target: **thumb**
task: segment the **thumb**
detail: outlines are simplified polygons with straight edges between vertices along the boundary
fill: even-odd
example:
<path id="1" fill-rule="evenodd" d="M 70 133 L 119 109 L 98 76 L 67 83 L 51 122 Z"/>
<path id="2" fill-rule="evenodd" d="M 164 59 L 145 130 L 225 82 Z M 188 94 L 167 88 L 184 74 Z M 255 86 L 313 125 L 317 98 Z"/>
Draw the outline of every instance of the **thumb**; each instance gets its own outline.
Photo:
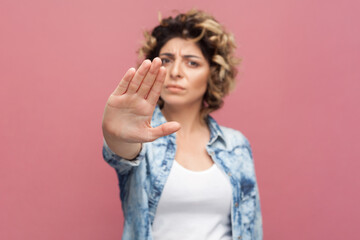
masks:
<path id="1" fill-rule="evenodd" d="M 168 135 L 169 135 L 177 131 L 181 128 L 181 126 L 178 122 L 172 121 L 173 122 L 168 122 L 161 125 L 155 128 L 153 128 L 150 130 L 149 139 L 150 137 L 149 141 L 153 141 L 157 139 L 158 138 Z"/>

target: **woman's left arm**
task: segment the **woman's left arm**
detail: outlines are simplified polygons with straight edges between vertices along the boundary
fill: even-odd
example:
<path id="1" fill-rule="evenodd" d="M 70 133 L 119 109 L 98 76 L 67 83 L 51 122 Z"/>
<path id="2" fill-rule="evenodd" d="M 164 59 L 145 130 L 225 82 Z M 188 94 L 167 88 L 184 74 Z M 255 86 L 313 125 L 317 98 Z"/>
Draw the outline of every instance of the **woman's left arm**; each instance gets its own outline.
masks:
<path id="1" fill-rule="evenodd" d="M 253 207 L 254 214 L 253 216 L 251 230 L 252 228 L 251 239 L 254 240 L 262 240 L 263 238 L 263 227 L 262 220 L 261 205 L 260 200 L 258 183 L 256 175 L 254 159 L 253 158 L 253 154 L 251 146 L 248 140 L 243 136 L 245 139 L 245 147 L 248 151 L 248 159 L 250 162 L 249 169 L 251 169 L 249 175 L 251 177 L 254 184 L 253 189 L 251 195 L 253 196 L 252 200 L 253 202 L 252 204 L 254 208 Z"/>
<path id="2" fill-rule="evenodd" d="M 255 189 L 256 193 L 255 198 L 255 213 L 253 231 L 253 238 L 251 239 L 258 240 L 262 240 L 263 238 L 263 233 L 262 218 L 259 193 L 257 182 L 256 181 Z"/>

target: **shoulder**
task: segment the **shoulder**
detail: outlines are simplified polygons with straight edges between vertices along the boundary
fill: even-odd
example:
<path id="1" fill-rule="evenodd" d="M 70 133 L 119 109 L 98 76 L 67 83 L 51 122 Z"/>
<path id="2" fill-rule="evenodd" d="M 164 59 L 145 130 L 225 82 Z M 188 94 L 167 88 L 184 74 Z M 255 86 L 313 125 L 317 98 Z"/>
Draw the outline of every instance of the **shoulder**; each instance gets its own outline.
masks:
<path id="1" fill-rule="evenodd" d="M 250 143 L 246 136 L 240 131 L 235 129 L 223 126 L 220 126 L 220 127 L 227 149 L 231 149 L 244 150 L 249 153 L 250 157 L 252 157 L 252 152 Z"/>
<path id="2" fill-rule="evenodd" d="M 238 130 L 231 128 L 223 126 L 220 126 L 221 131 L 226 142 L 226 143 L 240 145 L 250 145 L 248 140 L 243 133 Z"/>

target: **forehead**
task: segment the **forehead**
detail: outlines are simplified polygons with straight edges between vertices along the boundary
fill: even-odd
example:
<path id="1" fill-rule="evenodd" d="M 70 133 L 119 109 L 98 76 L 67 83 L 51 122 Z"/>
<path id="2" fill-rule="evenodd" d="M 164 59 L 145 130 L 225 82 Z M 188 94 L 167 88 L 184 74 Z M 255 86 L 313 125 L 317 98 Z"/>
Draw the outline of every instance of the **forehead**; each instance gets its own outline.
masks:
<path id="1" fill-rule="evenodd" d="M 202 57 L 204 57 L 198 45 L 194 42 L 193 41 L 181 38 L 172 38 L 164 44 L 162 48 L 160 50 L 160 54 L 163 53 L 169 53 L 182 55 L 186 55 L 190 54 L 195 55 Z"/>

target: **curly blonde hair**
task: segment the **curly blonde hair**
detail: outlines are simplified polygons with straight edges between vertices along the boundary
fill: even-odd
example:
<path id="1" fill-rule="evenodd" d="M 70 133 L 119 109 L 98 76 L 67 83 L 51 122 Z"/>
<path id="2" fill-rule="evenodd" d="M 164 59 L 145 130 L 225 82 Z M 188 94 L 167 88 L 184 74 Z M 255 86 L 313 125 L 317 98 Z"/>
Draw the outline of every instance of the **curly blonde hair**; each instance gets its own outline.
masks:
<path id="1" fill-rule="evenodd" d="M 171 17 L 161 19 L 159 14 L 160 25 L 156 26 L 151 32 L 147 31 L 144 32 L 145 41 L 142 46 L 138 51 L 140 59 L 144 58 L 152 60 L 159 55 L 160 49 L 171 39 L 177 37 L 194 41 L 199 47 L 210 66 L 210 76 L 207 83 L 207 89 L 204 95 L 201 113 L 202 117 L 206 118 L 208 114 L 220 108 L 223 104 L 223 98 L 234 88 L 237 71 L 236 65 L 241 61 L 233 55 L 236 47 L 233 35 L 225 31 L 224 27 L 217 22 L 214 17 L 202 11 L 193 9 L 185 13 L 178 14 L 175 18 Z M 158 104 L 161 108 L 164 103 L 160 97 Z"/>

